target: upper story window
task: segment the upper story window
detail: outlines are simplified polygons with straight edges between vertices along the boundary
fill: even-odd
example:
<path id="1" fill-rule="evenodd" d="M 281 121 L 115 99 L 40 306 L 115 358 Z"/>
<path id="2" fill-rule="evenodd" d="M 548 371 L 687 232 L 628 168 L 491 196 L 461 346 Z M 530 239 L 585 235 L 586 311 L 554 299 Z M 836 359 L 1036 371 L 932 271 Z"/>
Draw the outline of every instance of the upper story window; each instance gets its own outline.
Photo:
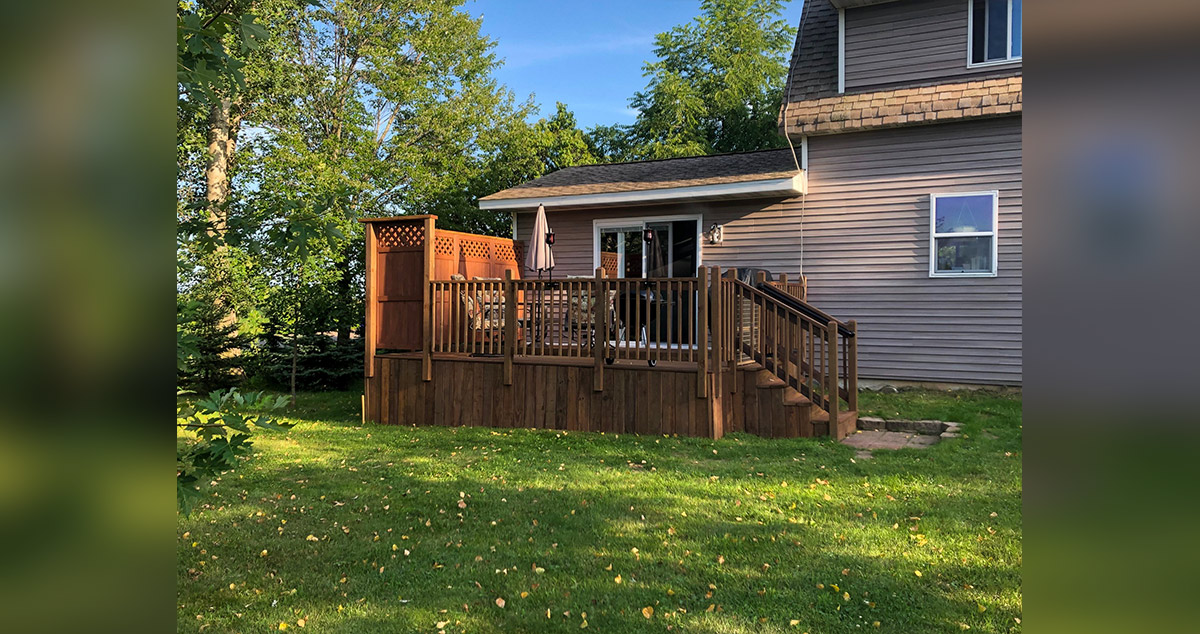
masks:
<path id="1" fill-rule="evenodd" d="M 969 65 L 975 65 L 1006 62 L 1020 59 L 1022 55 L 1022 41 L 1021 22 L 1022 0 L 969 0 Z"/>
<path id="2" fill-rule="evenodd" d="M 996 276 L 998 192 L 931 194 L 930 277 Z"/>

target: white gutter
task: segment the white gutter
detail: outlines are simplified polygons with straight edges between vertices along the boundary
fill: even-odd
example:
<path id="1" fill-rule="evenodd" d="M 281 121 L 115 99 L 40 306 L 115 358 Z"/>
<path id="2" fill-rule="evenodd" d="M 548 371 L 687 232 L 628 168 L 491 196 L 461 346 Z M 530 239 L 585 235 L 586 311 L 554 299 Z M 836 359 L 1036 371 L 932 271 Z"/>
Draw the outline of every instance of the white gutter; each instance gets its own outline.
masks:
<path id="1" fill-rule="evenodd" d="M 778 179 L 750 181 L 731 183 L 654 189 L 633 191 L 559 196 L 546 196 L 479 201 L 479 209 L 484 210 L 519 210 L 536 208 L 539 203 L 548 207 L 579 207 L 671 202 L 701 199 L 726 198 L 791 197 L 803 193 L 803 178 L 801 173 L 796 176 Z"/>

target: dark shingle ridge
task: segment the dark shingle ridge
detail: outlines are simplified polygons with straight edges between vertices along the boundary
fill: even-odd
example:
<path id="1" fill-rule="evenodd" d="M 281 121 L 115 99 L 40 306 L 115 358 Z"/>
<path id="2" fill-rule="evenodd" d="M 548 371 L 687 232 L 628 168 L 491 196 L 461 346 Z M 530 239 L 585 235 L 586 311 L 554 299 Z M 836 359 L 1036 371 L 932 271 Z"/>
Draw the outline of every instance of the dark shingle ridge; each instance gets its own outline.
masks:
<path id="1" fill-rule="evenodd" d="M 791 149 L 778 149 L 600 164 L 573 166 L 560 169 L 528 182 L 487 196 L 482 200 L 495 200 L 527 197 L 531 195 L 556 196 L 633 191 L 720 184 L 790 177 L 798 173 Z"/>

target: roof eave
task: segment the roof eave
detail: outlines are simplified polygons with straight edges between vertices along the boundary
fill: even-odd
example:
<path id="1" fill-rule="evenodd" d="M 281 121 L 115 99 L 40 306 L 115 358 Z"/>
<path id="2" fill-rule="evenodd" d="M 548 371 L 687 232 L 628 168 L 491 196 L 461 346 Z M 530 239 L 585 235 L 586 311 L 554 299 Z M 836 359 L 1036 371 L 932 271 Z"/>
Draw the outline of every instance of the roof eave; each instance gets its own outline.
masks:
<path id="1" fill-rule="evenodd" d="M 641 204 L 656 204 L 710 200 L 746 199 L 774 197 L 790 197 L 802 194 L 805 180 L 802 172 L 790 177 L 716 184 L 629 191 L 581 194 L 558 196 L 535 196 L 501 199 L 479 199 L 480 210 L 505 211 L 533 210 L 540 204 L 545 205 L 548 210 L 555 208 L 589 208 Z"/>

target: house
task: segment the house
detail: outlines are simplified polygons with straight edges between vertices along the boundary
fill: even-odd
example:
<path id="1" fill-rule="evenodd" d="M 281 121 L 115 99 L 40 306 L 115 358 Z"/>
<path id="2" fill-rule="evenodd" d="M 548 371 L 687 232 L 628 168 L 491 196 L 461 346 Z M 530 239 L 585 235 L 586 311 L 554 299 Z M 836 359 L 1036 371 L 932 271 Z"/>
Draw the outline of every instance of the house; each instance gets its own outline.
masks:
<path id="1" fill-rule="evenodd" d="M 700 266 L 759 268 L 807 279 L 807 300 L 841 319 L 857 319 L 858 373 L 863 379 L 993 385 L 1021 384 L 1022 307 L 1021 0 L 806 0 L 778 122 L 792 148 L 745 153 L 566 168 L 480 199 L 480 209 L 512 212 L 516 238 L 528 237 L 537 205 L 544 205 L 554 232 L 555 277 L 591 276 L 599 266 L 615 278 L 694 276 Z M 660 238 L 652 242 L 639 239 L 648 228 Z"/>

